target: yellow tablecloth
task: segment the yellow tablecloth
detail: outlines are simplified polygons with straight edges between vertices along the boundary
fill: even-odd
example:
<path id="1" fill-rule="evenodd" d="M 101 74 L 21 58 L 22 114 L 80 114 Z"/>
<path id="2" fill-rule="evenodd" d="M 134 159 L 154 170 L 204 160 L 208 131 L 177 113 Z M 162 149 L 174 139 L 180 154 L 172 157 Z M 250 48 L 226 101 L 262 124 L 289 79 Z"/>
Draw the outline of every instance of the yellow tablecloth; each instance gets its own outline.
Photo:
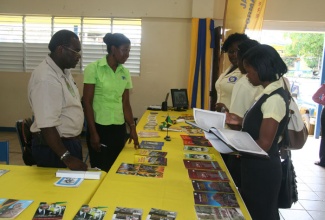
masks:
<path id="1" fill-rule="evenodd" d="M 157 208 L 177 212 L 177 219 L 182 220 L 192 220 L 196 219 L 196 215 L 194 207 L 193 188 L 186 169 L 183 163 L 184 153 L 182 140 L 179 134 L 187 134 L 183 132 L 168 131 L 172 141 L 165 141 L 164 138 L 166 135 L 166 131 L 159 131 L 160 138 L 140 138 L 139 141 L 145 140 L 154 141 L 163 141 L 165 142 L 162 151 L 168 152 L 167 157 L 167 165 L 164 172 L 163 178 L 155 178 L 115 174 L 121 163 L 134 163 L 134 158 L 135 150 L 132 143 L 126 145 L 109 172 L 96 192 L 90 202 L 90 206 L 108 206 L 109 208 L 105 219 L 111 219 L 116 207 L 138 208 L 143 209 L 143 217 L 145 219 L 151 208 Z M 221 167 L 227 174 L 231 180 L 230 184 L 235 193 L 237 200 L 246 219 L 251 219 L 246 207 L 243 202 L 219 153 L 214 151 L 216 159 Z M 181 112 L 169 111 L 167 112 L 159 111 L 156 118 L 158 123 L 156 131 L 163 120 L 164 122 L 168 114 L 173 121 L 179 116 L 183 114 L 192 114 L 191 109 L 186 112 Z M 143 127 L 147 123 L 150 112 L 148 109 L 142 117 L 137 126 L 137 132 L 144 131 Z M 188 125 L 183 122 L 174 126 Z"/>
<path id="2" fill-rule="evenodd" d="M 4 165 L 0 165 L 0 169 L 9 169 L 10 171 L 0 177 L 0 198 L 27 200 L 33 200 L 32 204 L 15 218 L 16 219 L 27 220 L 32 219 L 41 201 L 50 203 L 59 202 L 67 202 L 63 219 L 67 220 L 71 220 L 83 204 L 88 204 L 91 198 L 106 175 L 103 171 L 100 180 L 84 180 L 79 187 L 74 188 L 66 187 L 58 187 L 53 184 L 59 179 L 55 175 L 58 168 L 45 168 L 25 166 Z"/>

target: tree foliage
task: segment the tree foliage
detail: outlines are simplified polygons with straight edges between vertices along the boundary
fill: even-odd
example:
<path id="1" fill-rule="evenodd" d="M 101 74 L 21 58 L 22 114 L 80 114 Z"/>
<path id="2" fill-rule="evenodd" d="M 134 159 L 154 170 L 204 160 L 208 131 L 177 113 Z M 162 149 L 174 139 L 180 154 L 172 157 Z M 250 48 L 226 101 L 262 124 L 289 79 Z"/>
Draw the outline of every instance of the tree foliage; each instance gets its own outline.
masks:
<path id="1" fill-rule="evenodd" d="M 317 67 L 319 61 L 322 56 L 323 51 L 324 35 L 325 34 L 315 33 L 289 33 L 284 35 L 286 36 L 284 37 L 290 38 L 292 43 L 286 46 L 284 52 L 285 56 L 290 57 L 295 57 L 299 58 L 304 57 L 305 60 L 308 66 L 313 69 Z"/>

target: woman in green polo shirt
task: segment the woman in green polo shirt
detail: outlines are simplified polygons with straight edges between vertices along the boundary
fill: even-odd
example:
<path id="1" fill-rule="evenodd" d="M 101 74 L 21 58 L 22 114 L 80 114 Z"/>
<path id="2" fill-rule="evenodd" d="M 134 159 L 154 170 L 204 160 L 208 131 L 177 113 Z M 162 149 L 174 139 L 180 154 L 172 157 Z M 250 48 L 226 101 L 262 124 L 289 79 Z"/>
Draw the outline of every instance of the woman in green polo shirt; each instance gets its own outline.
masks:
<path id="1" fill-rule="evenodd" d="M 138 145 L 138 139 L 129 98 L 129 91 L 132 87 L 132 83 L 129 71 L 123 65 L 129 57 L 130 45 L 130 40 L 122 34 L 118 33 L 107 33 L 103 39 L 107 47 L 108 54 L 104 57 L 90 64 L 85 68 L 84 75 L 84 80 L 83 99 L 85 115 L 87 122 L 87 142 L 89 153 L 91 167 L 96 167 L 108 171 L 123 148 L 125 144 L 126 130 L 125 121 L 130 127 L 130 134 L 129 143 L 133 140 L 136 149 Z"/>

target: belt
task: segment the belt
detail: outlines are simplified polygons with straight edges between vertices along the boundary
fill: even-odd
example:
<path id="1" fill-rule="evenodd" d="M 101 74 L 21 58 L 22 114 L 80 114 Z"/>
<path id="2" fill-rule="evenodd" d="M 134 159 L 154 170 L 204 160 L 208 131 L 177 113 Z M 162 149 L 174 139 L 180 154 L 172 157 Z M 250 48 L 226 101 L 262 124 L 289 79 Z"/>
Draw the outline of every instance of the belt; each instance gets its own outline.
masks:
<path id="1" fill-rule="evenodd" d="M 42 132 L 34 132 L 33 134 L 32 132 L 32 137 L 37 138 L 41 143 L 45 143 L 45 141 L 41 133 Z M 80 140 L 80 135 L 72 137 L 61 137 L 61 140 Z"/>
<path id="2" fill-rule="evenodd" d="M 80 135 L 73 137 L 61 137 L 61 140 L 79 140 L 80 139 Z"/>

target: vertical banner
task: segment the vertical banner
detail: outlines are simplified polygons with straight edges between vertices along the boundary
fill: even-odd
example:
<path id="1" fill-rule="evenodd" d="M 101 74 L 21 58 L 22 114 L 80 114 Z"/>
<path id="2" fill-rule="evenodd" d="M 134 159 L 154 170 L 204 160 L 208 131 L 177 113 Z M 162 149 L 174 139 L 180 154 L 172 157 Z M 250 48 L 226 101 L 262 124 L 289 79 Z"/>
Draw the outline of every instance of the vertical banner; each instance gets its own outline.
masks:
<path id="1" fill-rule="evenodd" d="M 189 65 L 190 65 L 189 69 L 188 82 L 187 90 L 188 92 L 188 97 L 190 106 L 193 107 L 192 96 L 193 98 L 193 86 L 194 82 L 195 70 L 197 56 L 196 56 L 198 37 L 198 33 L 199 19 L 197 18 L 192 18 L 191 40 L 190 57 L 190 61 Z M 195 102 L 194 105 L 196 104 Z"/>
<path id="2" fill-rule="evenodd" d="M 214 45 L 211 41 L 214 37 L 214 21 L 211 19 L 199 19 L 193 18 L 192 23 L 192 31 L 191 52 L 189 76 L 188 83 L 188 95 L 191 108 L 195 107 L 205 109 L 209 109 L 209 89 L 211 78 L 212 52 Z"/>
<path id="3" fill-rule="evenodd" d="M 227 0 L 226 5 L 224 16 L 224 31 L 225 29 L 224 40 L 231 34 L 236 32 L 243 33 L 247 30 L 254 31 L 260 31 L 262 28 L 263 21 L 265 8 L 266 4 L 266 0 Z"/>
<path id="4" fill-rule="evenodd" d="M 223 42 L 230 35 L 234 33 L 244 33 L 248 34 L 250 38 L 260 40 L 260 33 L 262 29 L 263 22 L 265 9 L 267 0 L 227 0 L 225 8 L 223 25 L 224 29 L 223 38 Z M 220 66 L 220 72 L 224 72 L 224 67 L 229 66 L 229 61 L 225 59 L 223 54 L 221 57 L 222 62 Z"/>
<path id="5" fill-rule="evenodd" d="M 257 40 L 260 40 L 261 32 L 263 25 L 264 16 L 266 4 L 266 0 L 258 0 L 256 1 L 255 2 L 254 7 L 251 15 L 246 22 L 245 32 L 250 36 L 250 38 Z"/>

